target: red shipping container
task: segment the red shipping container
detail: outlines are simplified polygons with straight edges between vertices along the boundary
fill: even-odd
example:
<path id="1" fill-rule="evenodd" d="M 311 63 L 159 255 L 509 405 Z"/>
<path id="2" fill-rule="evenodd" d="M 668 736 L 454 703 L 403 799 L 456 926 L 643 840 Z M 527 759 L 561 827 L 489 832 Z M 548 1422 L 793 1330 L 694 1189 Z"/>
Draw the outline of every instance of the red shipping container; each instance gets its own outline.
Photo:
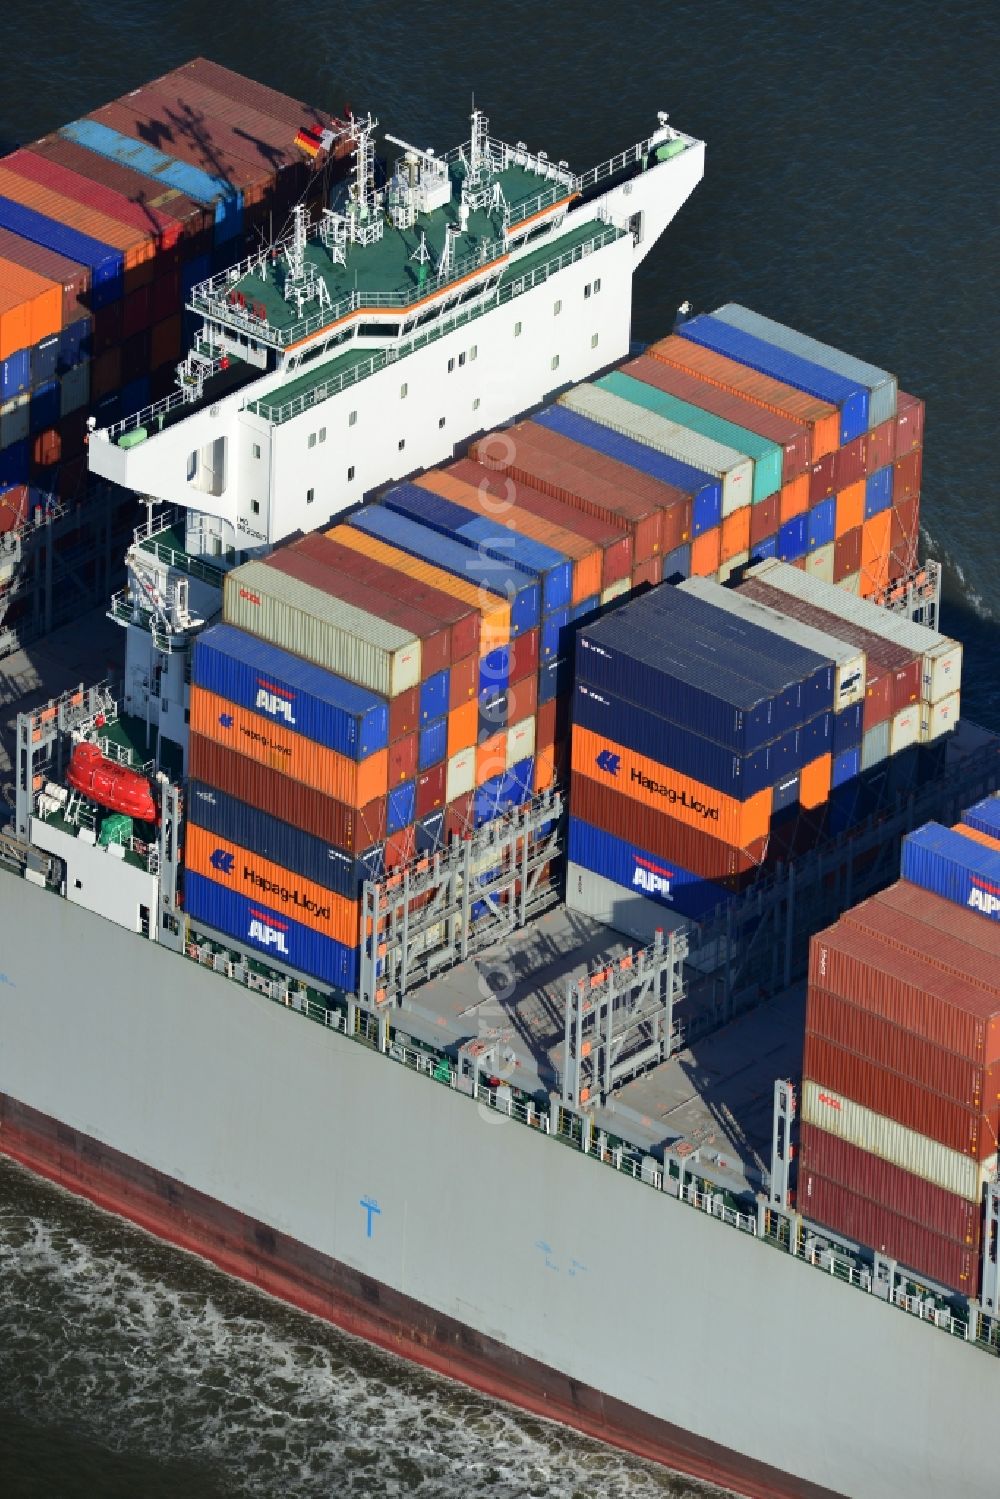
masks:
<path id="1" fill-rule="evenodd" d="M 391 872 L 412 862 L 416 855 L 415 828 L 412 824 L 387 838 L 384 848 L 384 862 L 386 871 Z"/>
<path id="2" fill-rule="evenodd" d="M 890 946 L 915 954 L 935 968 L 974 983 L 997 1000 L 1000 1014 L 1000 927 L 983 921 L 981 916 L 956 905 L 942 897 L 902 880 L 848 910 L 840 920 L 848 926 L 859 928 Z"/>
<path id="3" fill-rule="evenodd" d="M 154 325 L 151 332 L 150 367 L 155 371 L 166 365 L 176 364 L 180 357 L 182 325 L 180 312 Z"/>
<path id="4" fill-rule="evenodd" d="M 150 311 L 150 286 L 141 286 L 132 291 L 123 299 L 122 320 L 122 335 L 124 340 L 148 328 L 151 320 Z"/>
<path id="5" fill-rule="evenodd" d="M 306 558 L 323 568 L 326 579 L 321 586 L 330 595 L 410 633 L 421 642 L 421 681 L 448 668 L 451 660 L 451 633 L 449 628 L 423 610 L 406 602 L 396 588 L 389 594 L 360 581 L 355 570 L 349 572 L 343 563 L 343 548 L 321 535 L 314 533 L 272 552 L 269 562 L 282 568 L 286 557 Z"/>
<path id="6" fill-rule="evenodd" d="M 164 268 L 157 275 L 149 289 L 149 321 L 150 325 L 161 321 L 179 310 L 181 303 L 181 293 L 180 270 Z"/>
<path id="7" fill-rule="evenodd" d="M 179 239 L 179 226 L 175 220 L 148 206 L 140 207 L 119 194 L 53 160 L 47 155 L 30 148 L 17 151 L 3 159 L 4 167 L 60 194 L 70 200 L 90 207 L 154 240 L 158 250 L 169 250 Z"/>
<path id="8" fill-rule="evenodd" d="M 633 590 L 654 586 L 662 581 L 662 556 L 657 556 L 635 565 L 633 570 L 631 582 Z"/>
<path id="9" fill-rule="evenodd" d="M 411 736 L 415 736 L 420 724 L 419 701 L 419 688 L 415 686 L 397 695 L 389 701 L 388 726 L 389 745 L 395 744 Z"/>
<path id="10" fill-rule="evenodd" d="M 189 772 L 192 779 L 200 780 L 282 821 L 310 832 L 332 845 L 353 854 L 359 854 L 381 842 L 385 835 L 386 800 L 384 796 L 376 798 L 358 810 L 302 783 L 243 756 L 192 731 L 190 737 Z"/>
<path id="11" fill-rule="evenodd" d="M 978 1254 L 981 1240 L 981 1212 L 979 1206 L 939 1187 L 814 1125 L 801 1121 L 799 1128 L 799 1166 L 800 1180 L 813 1172 L 926 1227 L 948 1238 L 967 1245 Z"/>
<path id="12" fill-rule="evenodd" d="M 310 105 L 232 71 L 217 63 L 199 57 L 167 74 L 159 82 L 191 79 L 238 103 L 278 121 L 284 121 L 294 126 L 311 125 L 324 128 L 330 124 L 329 116 Z"/>
<path id="13" fill-rule="evenodd" d="M 412 779 L 416 776 L 418 763 L 419 733 L 412 733 L 403 738 L 390 743 L 388 753 L 388 780 L 390 788 Z"/>
<path id="14" fill-rule="evenodd" d="M 776 534 L 780 525 L 780 491 L 751 507 L 749 540 L 752 548 L 767 538 Z"/>
<path id="15" fill-rule="evenodd" d="M 190 128 L 183 120 L 169 120 L 169 104 L 150 90 L 138 90 L 136 95 L 120 99 L 92 112 L 88 117 L 131 138 L 149 141 L 168 154 L 223 179 L 241 192 L 246 205 L 259 204 L 276 181 L 278 166 L 253 165 L 231 149 L 234 134 L 217 122 L 206 119 L 197 121 L 194 139 L 187 133 Z"/>
<path id="16" fill-rule="evenodd" d="M 896 419 L 890 419 L 867 433 L 868 447 L 865 474 L 870 475 L 893 462 L 895 457 L 896 433 Z"/>
<path id="17" fill-rule="evenodd" d="M 538 707 L 537 714 L 536 740 L 540 743 L 550 744 L 563 742 L 568 737 L 570 717 L 570 698 L 564 695 L 548 701 Z"/>
<path id="18" fill-rule="evenodd" d="M 91 399 L 92 403 L 112 392 L 117 392 L 122 384 L 121 347 L 112 347 L 92 362 L 91 375 Z"/>
<path id="19" fill-rule="evenodd" d="M 838 486 L 836 479 L 836 462 L 839 449 L 826 455 L 812 466 L 809 477 L 809 493 L 808 502 L 810 509 L 835 492 Z"/>
<path id="20" fill-rule="evenodd" d="M 30 509 L 29 500 L 29 489 L 27 485 L 19 485 L 0 490 L 0 535 L 6 534 L 24 524 L 29 518 Z"/>
<path id="21" fill-rule="evenodd" d="M 866 432 L 845 445 L 837 449 L 832 456 L 833 460 L 834 480 L 833 491 L 837 492 L 863 479 L 869 471 L 873 471 L 869 467 L 869 451 L 871 434 Z"/>
<path id="22" fill-rule="evenodd" d="M 974 1297 L 978 1291 L 978 1257 L 969 1246 L 936 1234 L 921 1223 L 894 1213 L 875 1202 L 810 1171 L 800 1173 L 796 1208 L 807 1218 L 825 1226 L 847 1239 L 882 1251 L 896 1259 L 907 1269 L 963 1296 Z"/>
<path id="23" fill-rule="evenodd" d="M 922 464 L 922 448 L 916 448 L 906 456 L 896 461 L 895 466 L 893 492 L 894 503 L 920 495 Z"/>
<path id="24" fill-rule="evenodd" d="M 513 684 L 538 671 L 540 630 L 536 628 L 512 639 L 508 648 L 509 658 L 508 682 Z"/>
<path id="25" fill-rule="evenodd" d="M 121 343 L 121 384 L 126 385 L 135 380 L 142 378 L 149 371 L 150 347 L 150 331 L 146 329 L 132 335 Z"/>
<path id="26" fill-rule="evenodd" d="M 838 583 L 860 570 L 862 532 L 860 526 L 847 532 L 834 542 L 834 563 L 833 582 Z"/>
<path id="27" fill-rule="evenodd" d="M 893 503 L 891 514 L 890 546 L 894 552 L 909 548 L 917 540 L 919 533 L 919 493 Z"/>
<path id="28" fill-rule="evenodd" d="M 473 830 L 475 792 L 468 792 L 447 805 L 444 825 L 446 840 L 450 843 L 452 839 L 470 836 Z"/>
<path id="29" fill-rule="evenodd" d="M 6 229 L 0 229 L 0 260 L 5 260 L 61 286 L 62 296 L 61 326 L 65 327 L 89 315 L 90 272 L 88 268 L 26 240 Z"/>
<path id="30" fill-rule="evenodd" d="M 895 420 L 895 442 L 894 455 L 896 460 L 904 458 L 923 443 L 925 416 L 925 407 L 923 401 L 899 390 L 897 400 L 897 410 Z"/>
<path id="31" fill-rule="evenodd" d="M 253 163 L 269 160 L 271 154 L 266 148 L 271 147 L 275 156 L 292 153 L 296 129 L 290 124 L 253 108 L 244 101 L 235 101 L 189 71 L 176 70 L 153 81 L 148 87 L 168 102 L 173 115 L 179 118 L 195 121 L 207 116 L 226 125 L 240 138 L 245 134 L 248 139 L 248 160 Z"/>
<path id="32" fill-rule="evenodd" d="M 449 712 L 464 705 L 473 699 L 478 691 L 479 669 L 479 659 L 477 654 L 451 664 L 449 683 Z"/>
<path id="33" fill-rule="evenodd" d="M 910 1029 L 938 1045 L 987 1067 L 1000 1060 L 1000 1002 L 973 981 L 935 968 L 925 957 L 887 944 L 848 922 L 841 922 L 810 940 L 809 983 L 837 993 L 887 1020 Z"/>
<path id="34" fill-rule="evenodd" d="M 507 692 L 507 723 L 511 726 L 527 718 L 535 717 L 537 710 L 538 679 L 536 674 L 531 674 L 510 685 Z"/>
<path id="35" fill-rule="evenodd" d="M 803 1058 L 803 1076 L 927 1138 L 981 1162 L 997 1155 L 996 1110 L 991 1118 L 917 1084 L 899 1073 L 883 1068 L 828 1040 L 807 1032 Z"/>
<path id="36" fill-rule="evenodd" d="M 49 428 L 35 435 L 32 445 L 32 462 L 37 465 L 46 466 L 59 462 L 62 455 L 61 435 L 57 428 Z"/>
<path id="37" fill-rule="evenodd" d="M 808 428 L 705 381 L 681 369 L 668 365 L 649 355 L 643 355 L 623 366 L 623 372 L 694 406 L 730 422 L 781 446 L 783 451 L 782 482 L 788 483 L 809 467 L 810 438 Z"/>
<path id="38" fill-rule="evenodd" d="M 415 790 L 415 818 L 420 819 L 444 805 L 447 773 L 447 762 L 446 760 L 417 776 Z"/>
<path id="39" fill-rule="evenodd" d="M 0 194 L 120 251 L 124 262 L 124 289 L 126 293 L 135 286 L 148 283 L 152 278 L 152 267 L 157 243 L 148 230 L 139 231 L 110 218 L 89 205 L 74 201 L 46 186 L 7 170 L 0 159 Z"/>
<path id="40" fill-rule="evenodd" d="M 980 1114 L 996 1117 L 1000 1102 L 1000 1063 L 987 1068 L 946 1050 L 909 1030 L 874 1014 L 863 1007 L 817 986 L 808 986 L 806 1024 L 807 1032 L 894 1073 Z M 806 1070 L 805 1074 L 823 1082 L 818 1072 Z"/>

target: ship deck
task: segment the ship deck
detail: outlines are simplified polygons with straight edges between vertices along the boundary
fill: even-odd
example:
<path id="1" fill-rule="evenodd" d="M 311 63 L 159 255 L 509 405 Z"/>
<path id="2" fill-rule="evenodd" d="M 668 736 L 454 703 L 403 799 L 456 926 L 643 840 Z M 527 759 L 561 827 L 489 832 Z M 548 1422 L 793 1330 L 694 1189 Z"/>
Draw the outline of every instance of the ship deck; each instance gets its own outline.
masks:
<path id="1" fill-rule="evenodd" d="M 710 985 L 700 993 L 694 990 L 677 1007 L 675 1018 L 684 1026 L 684 1045 L 669 1060 L 622 1086 L 594 1116 L 595 1126 L 657 1158 L 683 1140 L 700 1151 L 698 1172 L 737 1197 L 758 1192 L 770 1160 L 774 1080 L 800 1074 L 805 994 L 802 984 L 716 1029 Z M 605 926 L 560 906 L 534 921 L 506 943 L 470 959 L 408 994 L 396 1016 L 396 1031 L 453 1054 L 468 1039 L 498 1040 L 505 1054 L 501 1075 L 524 1093 L 540 1097 L 561 1090 L 564 1050 L 564 1009 L 567 984 L 622 954 L 633 945 Z"/>

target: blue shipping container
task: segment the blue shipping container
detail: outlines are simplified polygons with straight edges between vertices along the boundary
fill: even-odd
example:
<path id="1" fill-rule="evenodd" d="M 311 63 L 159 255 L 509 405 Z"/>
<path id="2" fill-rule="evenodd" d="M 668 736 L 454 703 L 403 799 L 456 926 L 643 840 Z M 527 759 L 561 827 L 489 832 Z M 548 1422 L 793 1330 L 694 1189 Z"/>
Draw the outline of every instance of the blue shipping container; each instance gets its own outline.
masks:
<path id="1" fill-rule="evenodd" d="M 417 854 L 432 854 L 444 847 L 444 824 L 445 812 L 443 808 L 429 813 L 415 823 L 415 850 Z"/>
<path id="2" fill-rule="evenodd" d="M 479 702 L 491 701 L 500 693 L 506 690 L 509 684 L 510 656 L 509 647 L 498 648 L 481 658 L 479 666 Z"/>
<path id="3" fill-rule="evenodd" d="M 691 544 L 685 544 L 664 556 L 662 560 L 662 579 L 664 583 L 675 583 L 688 579 L 691 574 Z"/>
<path id="4" fill-rule="evenodd" d="M 850 749 L 861 746 L 864 731 L 863 726 L 864 702 L 859 702 L 834 714 L 831 741 L 831 751 L 837 757 Z"/>
<path id="5" fill-rule="evenodd" d="M 533 415 L 532 420 L 564 436 L 690 495 L 692 499 L 692 535 L 696 536 L 722 523 L 722 488 L 718 479 L 630 438 L 609 429 L 561 406 L 555 405 Z M 581 453 L 581 465 L 586 467 L 586 454 Z"/>
<path id="6" fill-rule="evenodd" d="M 229 625 L 218 624 L 198 636 L 194 649 L 192 682 L 354 760 L 362 760 L 388 745 L 388 707 L 386 699 Z"/>
<path id="7" fill-rule="evenodd" d="M 835 520 L 836 498 L 831 496 L 806 513 L 807 525 L 807 547 L 810 552 L 833 542 L 835 534 Z"/>
<path id="8" fill-rule="evenodd" d="M 750 556 L 751 563 L 762 561 L 771 558 L 777 558 L 778 552 L 778 536 L 776 534 L 764 538 L 751 547 Z"/>
<path id="9" fill-rule="evenodd" d="M 570 603 L 572 595 L 573 560 L 549 546 L 520 534 L 498 521 L 474 514 L 463 507 L 420 486 L 405 483 L 393 487 L 382 498 L 382 504 L 447 536 L 451 536 L 503 563 L 510 563 L 525 574 L 537 578 L 541 589 L 541 612 L 543 616 Z"/>
<path id="10" fill-rule="evenodd" d="M 831 784 L 833 788 L 837 788 L 854 779 L 860 774 L 860 747 L 856 746 L 839 753 L 834 757 L 832 765 Z"/>
<path id="11" fill-rule="evenodd" d="M 540 618 L 540 595 L 537 581 L 508 562 L 500 562 L 382 505 L 372 505 L 348 517 L 349 524 L 441 569 L 508 600 L 511 611 L 511 636 L 515 637 L 536 627 Z"/>
<path id="12" fill-rule="evenodd" d="M 197 167 L 165 154 L 147 143 L 133 139 L 97 121 L 82 118 L 61 128 L 60 134 L 99 155 L 127 166 L 202 203 L 215 205 L 215 241 L 219 243 L 232 239 L 243 230 L 242 193 L 223 177 L 210 175 Z"/>
<path id="13" fill-rule="evenodd" d="M 187 809 L 190 822 L 275 864 L 349 899 L 357 899 L 365 879 L 378 879 L 383 871 L 381 844 L 356 856 L 309 833 L 202 782 L 192 781 L 189 786 Z"/>
<path id="14" fill-rule="evenodd" d="M 799 767 L 794 759 L 795 731 L 744 756 L 693 732 L 690 728 L 657 715 L 651 708 L 632 703 L 610 691 L 598 691 L 582 681 L 575 688 L 573 699 L 573 723 L 693 779 L 741 802 L 772 786 L 779 776 Z"/>
<path id="15" fill-rule="evenodd" d="M 561 608 L 550 613 L 541 621 L 539 640 L 539 658 L 541 663 L 559 658 L 571 652 L 572 648 L 572 641 L 569 628 L 570 616 L 568 608 Z"/>
<path id="16" fill-rule="evenodd" d="M 869 390 L 859 384 L 706 314 L 702 314 L 683 323 L 676 330 L 681 336 L 837 407 L 840 412 L 840 441 L 843 446 L 868 430 Z"/>
<path id="17" fill-rule="evenodd" d="M 26 438 L 0 449 L 0 489 L 27 482 L 29 473 L 29 443 Z"/>
<path id="18" fill-rule="evenodd" d="M 961 821 L 970 827 L 992 837 L 1000 838 L 1000 794 L 994 793 L 975 804 L 963 812 Z"/>
<path id="19" fill-rule="evenodd" d="M 708 881 L 663 858 L 571 816 L 569 820 L 567 859 L 611 881 L 633 895 L 640 895 L 694 920 L 702 920 L 735 897 L 725 888 Z"/>
<path id="20" fill-rule="evenodd" d="M 803 768 L 820 756 L 831 752 L 833 715 L 831 711 L 824 711 L 802 725 L 798 731 L 800 764 Z"/>
<path id="21" fill-rule="evenodd" d="M 28 391 L 30 387 L 30 351 L 26 348 L 12 353 L 0 363 L 0 405 Z"/>
<path id="22" fill-rule="evenodd" d="M 421 772 L 439 763 L 447 757 L 447 717 L 442 717 L 420 729 L 418 748 L 418 765 Z"/>
<path id="23" fill-rule="evenodd" d="M 538 703 L 541 705 L 566 694 L 570 690 L 573 668 L 573 658 L 568 656 L 557 660 L 547 662 L 539 668 L 538 679 Z"/>
<path id="24" fill-rule="evenodd" d="M 487 739 L 493 735 L 506 729 L 508 725 L 509 707 L 509 698 L 506 692 L 494 692 L 490 697 L 479 700 L 477 735 L 480 741 Z"/>
<path id="25" fill-rule="evenodd" d="M 90 268 L 91 274 L 91 307 L 96 310 L 120 298 L 123 292 L 124 258 L 122 252 L 0 195 L 0 226 L 36 244 L 53 251 Z"/>
<path id="26" fill-rule="evenodd" d="M 421 723 L 428 723 L 447 714 L 449 708 L 450 668 L 445 668 L 424 680 L 420 685 L 419 706 Z"/>
<path id="27" fill-rule="evenodd" d="M 182 299 L 186 300 L 193 287 L 198 284 L 210 278 L 212 271 L 212 265 L 211 254 L 207 252 L 181 265 L 181 285 Z"/>
<path id="28" fill-rule="evenodd" d="M 932 821 L 905 838 L 902 845 L 901 877 L 959 905 L 973 910 L 994 921 L 1000 921 L 1000 854 Z"/>
<path id="29" fill-rule="evenodd" d="M 349 947 L 300 924 L 256 901 L 198 874 L 188 872 L 185 877 L 184 906 L 187 914 L 196 927 L 203 924 L 257 951 L 279 971 L 294 970 L 348 992 L 356 992 L 358 975 L 358 949 Z"/>
<path id="30" fill-rule="evenodd" d="M 387 834 L 392 835 L 413 823 L 415 812 L 415 781 L 408 781 L 390 789 L 387 794 Z"/>
<path id="31" fill-rule="evenodd" d="M 476 789 L 474 796 L 474 822 L 477 827 L 495 819 L 508 809 L 519 806 L 531 799 L 533 794 L 534 758 L 530 757 L 516 763 L 512 768 L 492 778 Z"/>
<path id="32" fill-rule="evenodd" d="M 30 406 L 30 429 L 33 434 L 57 425 L 60 418 L 60 389 L 58 380 L 52 379 L 48 383 L 33 391 Z"/>
<path id="33" fill-rule="evenodd" d="M 146 375 L 138 378 L 122 388 L 120 392 L 120 408 L 123 416 L 132 415 L 142 410 L 150 404 L 150 398 L 151 386 L 150 377 Z"/>
<path id="34" fill-rule="evenodd" d="M 41 386 L 55 379 L 58 373 L 60 337 L 57 333 L 51 335 L 34 346 L 30 351 L 30 372 L 32 389 L 36 390 Z"/>
<path id="35" fill-rule="evenodd" d="M 62 330 L 58 336 L 57 370 L 59 374 L 64 374 L 91 357 L 93 324 L 91 318 L 81 318 Z"/>
<path id="36" fill-rule="evenodd" d="M 808 511 L 792 518 L 780 526 L 777 536 L 776 555 L 780 561 L 793 561 L 805 555 L 808 549 Z"/>
<path id="37" fill-rule="evenodd" d="M 891 463 L 866 478 L 864 517 L 868 520 L 890 507 L 893 499 L 893 489 L 894 467 Z"/>
<path id="38" fill-rule="evenodd" d="M 569 623 L 573 625 L 587 619 L 598 611 L 600 607 L 600 595 L 594 595 L 581 601 L 569 610 Z"/>

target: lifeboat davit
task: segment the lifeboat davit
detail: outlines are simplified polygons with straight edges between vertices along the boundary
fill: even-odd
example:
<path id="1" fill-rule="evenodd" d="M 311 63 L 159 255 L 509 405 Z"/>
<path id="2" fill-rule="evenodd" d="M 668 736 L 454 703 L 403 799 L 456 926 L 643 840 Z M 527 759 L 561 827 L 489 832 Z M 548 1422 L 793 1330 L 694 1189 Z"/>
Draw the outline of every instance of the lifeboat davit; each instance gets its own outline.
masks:
<path id="1" fill-rule="evenodd" d="M 74 747 L 67 775 L 68 784 L 89 799 L 110 810 L 127 815 L 144 822 L 157 822 L 158 816 L 152 788 L 146 777 L 105 757 L 96 744 L 83 742 Z"/>

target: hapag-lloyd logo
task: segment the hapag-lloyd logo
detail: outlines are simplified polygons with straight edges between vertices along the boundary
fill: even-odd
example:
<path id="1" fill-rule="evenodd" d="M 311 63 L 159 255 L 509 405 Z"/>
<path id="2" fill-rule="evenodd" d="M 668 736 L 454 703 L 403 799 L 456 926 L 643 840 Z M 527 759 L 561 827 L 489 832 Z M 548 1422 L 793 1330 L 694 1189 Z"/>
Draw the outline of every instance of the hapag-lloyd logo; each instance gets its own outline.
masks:
<path id="1" fill-rule="evenodd" d="M 654 779 L 637 768 L 633 767 L 630 772 L 630 780 L 652 794 L 662 797 L 672 805 L 684 807 L 705 820 L 719 821 L 719 807 L 709 807 L 706 803 L 684 789 L 679 790 Z"/>
<path id="2" fill-rule="evenodd" d="M 290 887 L 267 878 L 248 865 L 243 866 L 243 880 L 259 889 L 261 892 L 276 898 L 285 904 L 299 908 L 314 918 L 322 920 L 329 919 L 331 915 L 331 905 L 317 903 L 296 887 Z"/>

